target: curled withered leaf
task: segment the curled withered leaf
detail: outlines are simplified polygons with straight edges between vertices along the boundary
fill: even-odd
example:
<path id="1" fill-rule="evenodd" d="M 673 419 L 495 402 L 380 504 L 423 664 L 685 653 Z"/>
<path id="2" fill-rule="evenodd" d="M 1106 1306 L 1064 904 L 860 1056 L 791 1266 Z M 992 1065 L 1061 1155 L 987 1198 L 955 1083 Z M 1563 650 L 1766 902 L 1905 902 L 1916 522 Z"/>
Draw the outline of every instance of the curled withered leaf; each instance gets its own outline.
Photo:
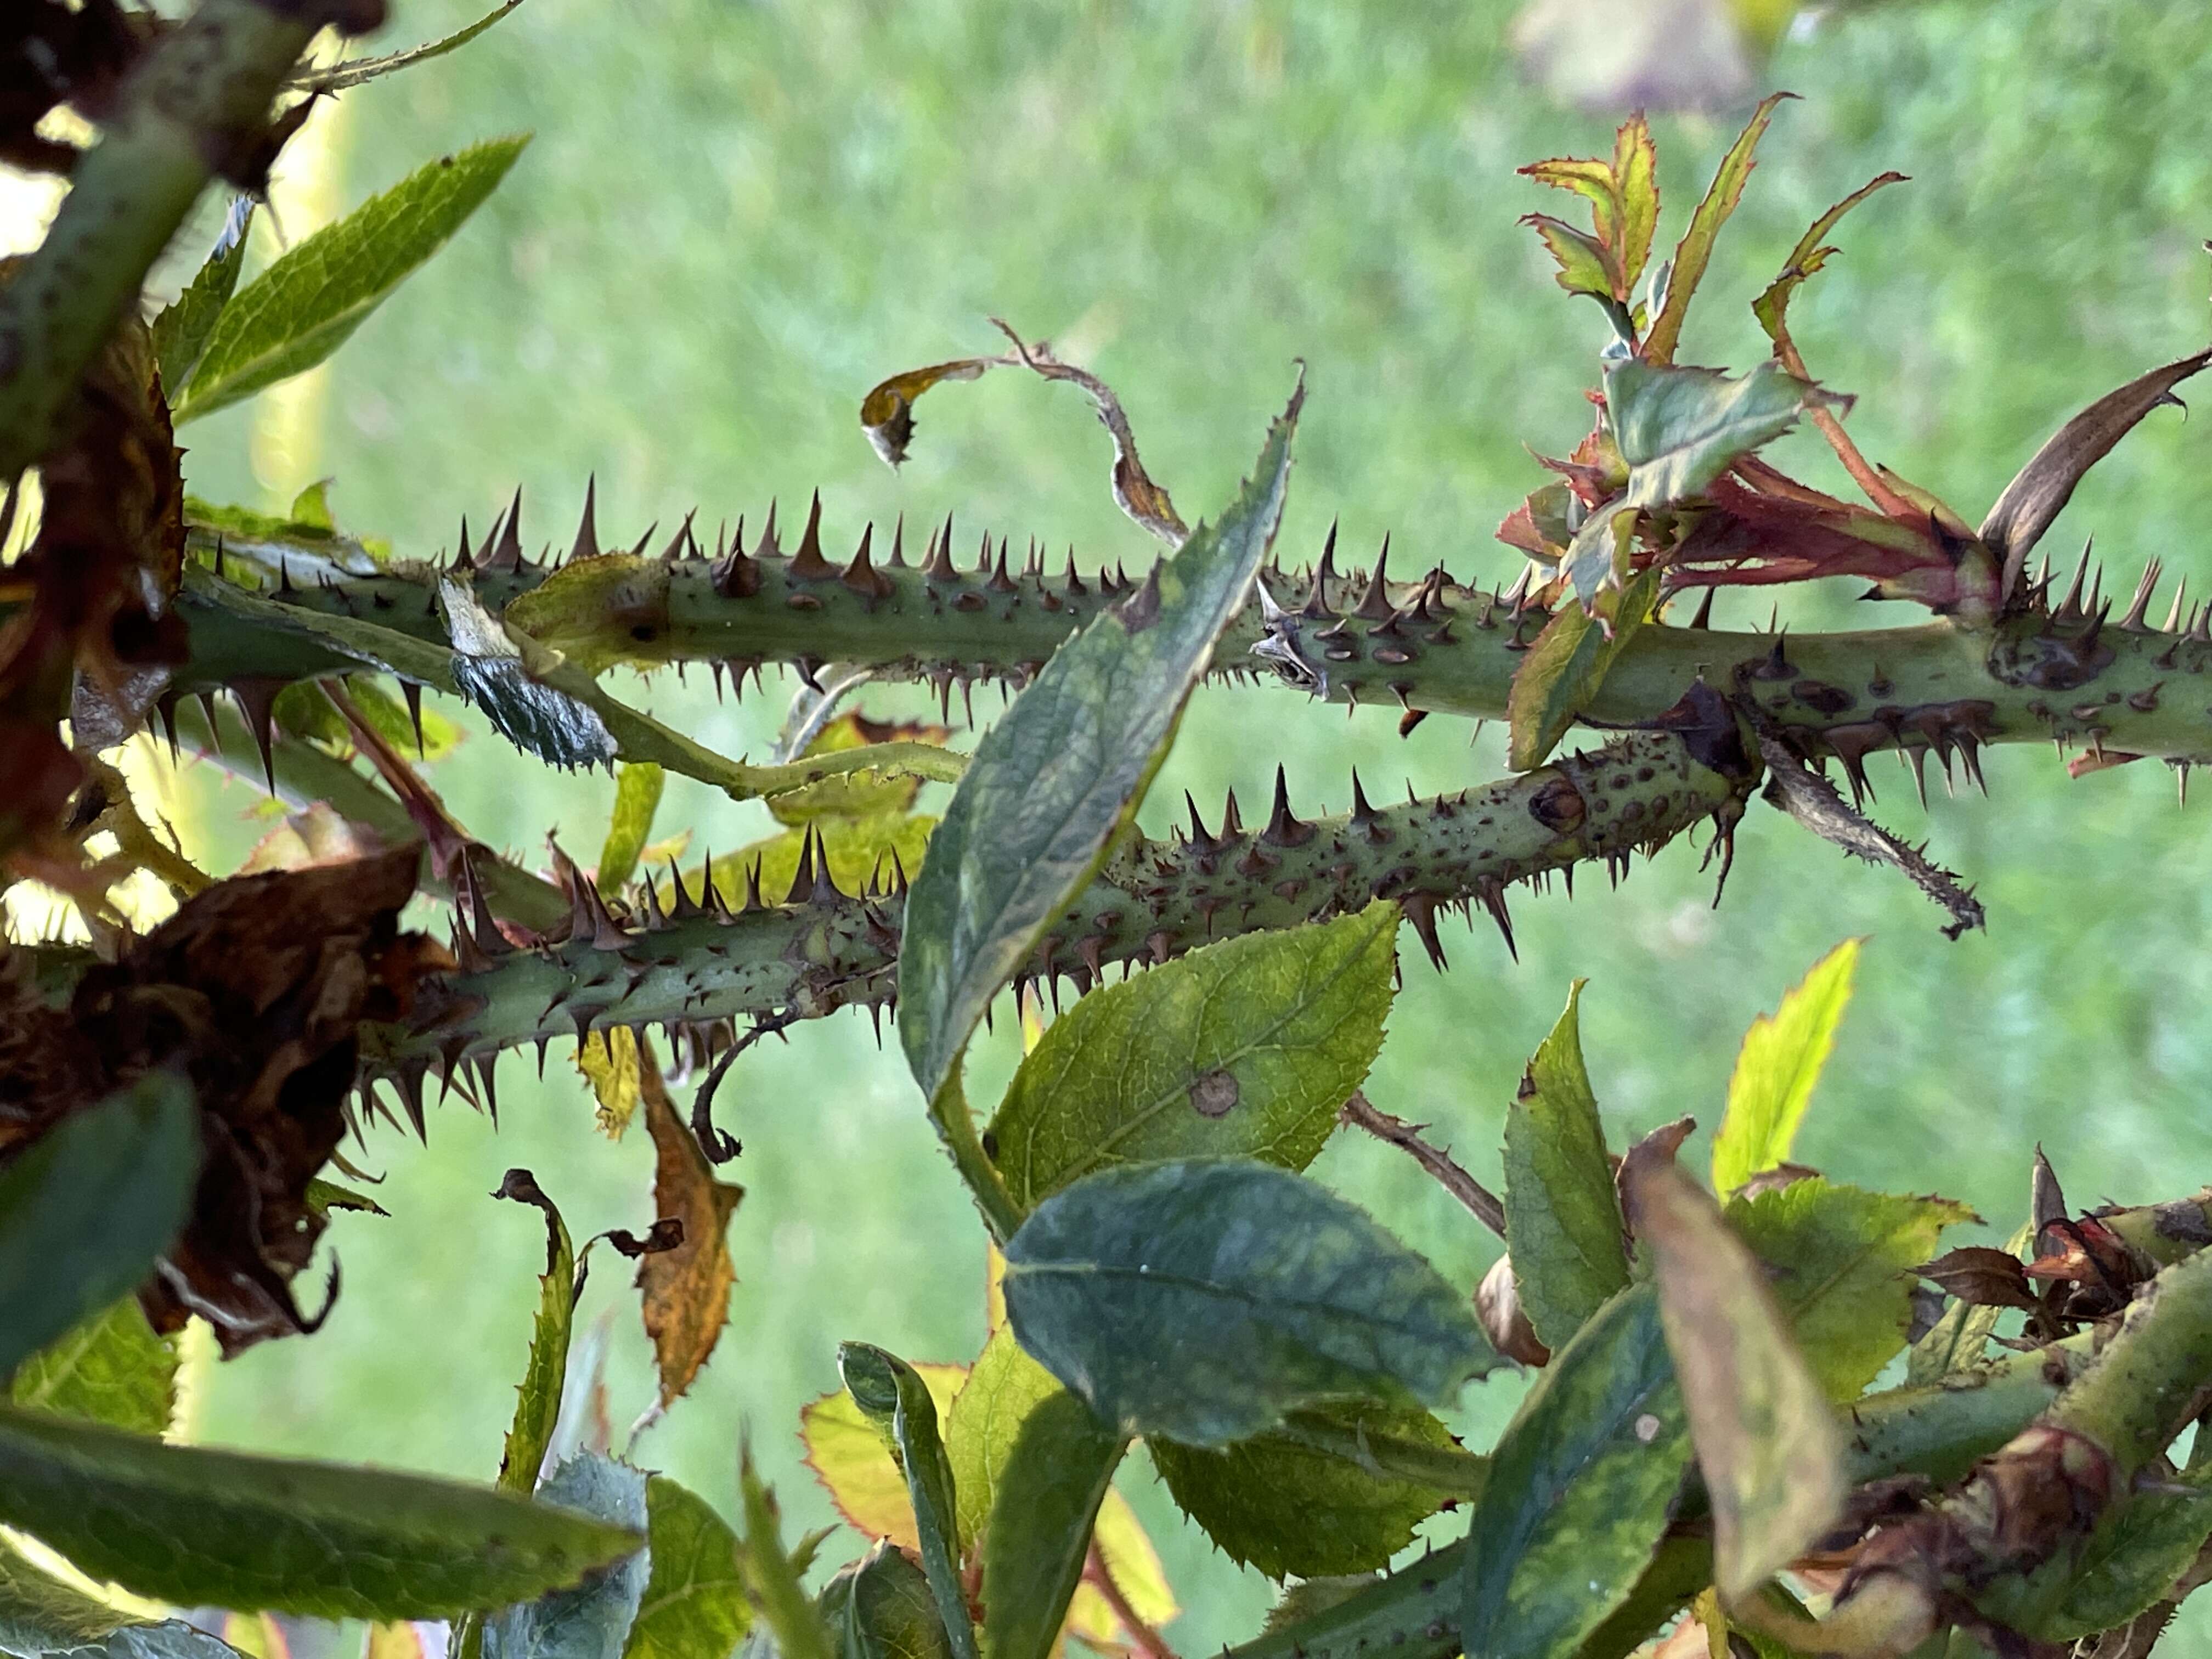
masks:
<path id="1" fill-rule="evenodd" d="M 1767 1193 L 1780 1191 L 1802 1180 L 1820 1178 L 1820 1172 L 1814 1168 L 1796 1163 L 1782 1162 L 1753 1175 L 1733 1191 L 1733 1196 L 1747 1199 L 1755 1198 Z"/>
<path id="2" fill-rule="evenodd" d="M 1649 1168 L 1659 1165 L 1672 1166 L 1681 1146 L 1696 1127 L 1696 1118 L 1686 1115 L 1650 1132 L 1633 1144 L 1621 1158 L 1615 1170 L 1616 1187 L 1632 1239 L 1636 1220 L 1627 1201 L 1630 1188 Z"/>
<path id="3" fill-rule="evenodd" d="M 649 1255 L 640 1262 L 636 1276 L 645 1328 L 653 1345 L 663 1407 L 686 1392 L 710 1357 L 726 1322 L 734 1270 L 726 1240 L 727 1224 L 744 1192 L 741 1187 L 717 1180 L 696 1139 L 671 1101 L 650 1047 L 642 1045 L 641 1074 L 647 1124 L 655 1148 L 654 1206 L 679 1227 L 679 1241 L 665 1252 Z"/>
<path id="4" fill-rule="evenodd" d="M 904 462 L 914 430 L 913 402 L 944 380 L 975 380 L 990 368 L 1019 362 L 1019 358 L 1008 355 L 950 361 L 906 371 L 880 382 L 868 392 L 860 407 L 860 418 L 865 433 L 880 457 L 895 469 Z"/>
<path id="5" fill-rule="evenodd" d="M 398 931 L 397 915 L 413 892 L 421 850 L 410 845 L 352 862 L 241 877 L 214 884 L 112 962 L 88 969 L 62 1008 L 11 983 L 0 988 L 0 1160 L 11 1158 L 61 1119 L 154 1068 L 182 1068 L 194 1085 L 206 1155 L 187 1224 L 139 1296 L 157 1331 L 175 1330 L 191 1313 L 208 1319 L 227 1354 L 270 1337 L 314 1328 L 295 1301 L 290 1282 L 307 1261 L 326 1221 L 326 1206 L 310 1200 L 310 1186 L 345 1132 L 361 1024 L 405 1018 L 422 975 L 453 964 L 429 939 Z"/>
<path id="6" fill-rule="evenodd" d="M 1018 361 L 1043 378 L 1075 383 L 1092 398 L 1099 418 L 1114 439 L 1116 453 L 1111 477 L 1114 497 L 1123 512 L 1143 528 L 1177 549 L 1190 534 L 1164 489 L 1148 477 L 1140 461 L 1132 428 L 1117 396 L 1107 384 L 1087 370 L 1058 361 L 1047 343 L 1026 344 L 1004 320 L 994 317 L 991 320 L 1012 341 Z"/>
<path id="7" fill-rule="evenodd" d="M 2080 479 L 2138 422 L 2160 404 L 2179 402 L 2172 389 L 2212 362 L 2210 347 L 2145 374 L 2086 407 L 2058 430 L 2007 486 L 1979 527 L 1979 538 L 2003 559 L 2001 596 L 2009 602 L 2017 592 L 2028 552 L 2066 505 Z"/>
<path id="8" fill-rule="evenodd" d="M 2038 1301 L 2021 1261 L 2005 1250 L 1984 1247 L 1960 1247 L 1913 1270 L 1957 1299 L 1978 1306 L 2035 1308 Z"/>
<path id="9" fill-rule="evenodd" d="M 1494 1347 L 1519 1364 L 1540 1368 L 1548 1364 L 1551 1352 L 1538 1336 L 1522 1304 L 1510 1255 L 1501 1255 L 1480 1284 L 1475 1295 L 1476 1316 Z"/>

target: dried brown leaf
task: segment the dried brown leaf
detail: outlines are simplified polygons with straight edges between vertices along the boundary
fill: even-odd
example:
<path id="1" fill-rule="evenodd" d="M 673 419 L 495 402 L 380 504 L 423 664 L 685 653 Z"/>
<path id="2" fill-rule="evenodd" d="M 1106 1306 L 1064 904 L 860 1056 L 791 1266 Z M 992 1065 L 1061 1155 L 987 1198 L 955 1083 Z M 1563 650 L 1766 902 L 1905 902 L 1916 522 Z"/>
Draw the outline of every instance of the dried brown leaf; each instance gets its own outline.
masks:
<path id="1" fill-rule="evenodd" d="M 726 1241 L 727 1223 L 744 1194 L 743 1188 L 718 1181 L 684 1117 L 672 1103 L 649 1044 L 640 1043 L 640 1077 L 647 1127 L 656 1150 L 654 1194 L 656 1216 L 681 1224 L 681 1243 L 642 1255 L 635 1279 L 642 1295 L 643 1323 L 654 1348 L 663 1407 L 684 1395 L 708 1359 L 727 1320 L 729 1296 L 736 1278 Z"/>
<path id="2" fill-rule="evenodd" d="M 860 406 L 860 419 L 866 436 L 882 459 L 896 469 L 905 460 L 915 428 L 912 404 L 924 393 L 945 380 L 975 380 L 992 368 L 1011 364 L 1019 359 L 1006 356 L 950 361 L 906 371 L 884 380 L 869 392 Z"/>
<path id="3" fill-rule="evenodd" d="M 1972 1305 L 2034 1309 L 2038 1301 L 2020 1260 L 2005 1250 L 1984 1247 L 1960 1247 L 1913 1270 L 1951 1296 Z"/>

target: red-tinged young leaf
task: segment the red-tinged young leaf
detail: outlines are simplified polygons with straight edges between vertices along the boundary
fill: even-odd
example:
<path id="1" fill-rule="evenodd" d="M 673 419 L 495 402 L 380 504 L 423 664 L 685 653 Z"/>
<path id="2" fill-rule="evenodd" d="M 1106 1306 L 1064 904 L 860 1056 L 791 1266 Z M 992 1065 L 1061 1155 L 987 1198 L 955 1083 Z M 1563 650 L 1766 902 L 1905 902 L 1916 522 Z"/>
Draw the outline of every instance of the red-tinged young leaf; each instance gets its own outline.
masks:
<path id="1" fill-rule="evenodd" d="M 1517 172 L 1537 181 L 1580 195 L 1591 204 L 1596 241 L 1608 248 L 1618 247 L 1622 229 L 1620 201 L 1613 167 L 1605 161 L 1594 159 L 1558 158 L 1523 166 Z"/>
<path id="2" fill-rule="evenodd" d="M 1509 694 L 1510 738 L 1509 764 L 1519 771 L 1541 765 L 1581 713 L 1595 699 L 1607 675 L 1629 642 L 1650 619 L 1661 578 L 1656 567 L 1638 574 L 1624 587 L 1598 599 L 1595 618 L 1576 605 L 1563 605 L 1553 616 L 1515 672 Z M 1623 512 L 1620 520 L 1633 520 L 1633 512 Z"/>
<path id="3" fill-rule="evenodd" d="M 1784 1162 L 1833 1044 L 1835 1032 L 1850 999 L 1861 939 L 1850 938 L 1827 954 L 1784 998 L 1776 1013 L 1756 1018 L 1744 1037 L 1729 1087 L 1728 1104 L 1713 1146 L 1712 1177 L 1717 1192 L 1732 1194 L 1759 1173 Z"/>
<path id="4" fill-rule="evenodd" d="M 1651 365 L 1672 364 L 1689 305 L 1710 260 L 1717 237 L 1738 202 L 1753 163 L 1753 152 L 1780 101 L 1794 95 L 1781 92 L 1762 100 L 1743 131 L 1723 158 L 1711 186 L 1693 214 L 1690 226 L 1676 247 L 1664 302 L 1644 342 L 1640 356 Z"/>
<path id="5" fill-rule="evenodd" d="M 1641 1249 L 1650 1252 L 1667 1338 L 1714 1516 L 1715 1583 L 1729 1601 L 1748 1595 L 1810 1547 L 1839 1516 L 1848 1484 L 1843 1465 L 1843 1437 L 1818 1378 L 1794 1340 L 1758 1258 L 1729 1227 L 1711 1197 L 1670 1162 L 1648 1164 L 1626 1178 L 1626 1201 Z"/>
<path id="6" fill-rule="evenodd" d="M 1787 346 L 1789 339 L 1784 317 L 1788 304 L 1796 288 L 1822 266 L 1836 250 L 1822 243 L 1845 214 L 1875 191 L 1891 184 L 1906 181 L 1907 176 L 1893 171 L 1881 174 L 1836 204 L 1816 220 L 1797 243 L 1775 281 L 1752 303 L 1754 314 L 1780 354 Z"/>
<path id="7" fill-rule="evenodd" d="M 1499 540 L 1546 563 L 1556 563 L 1565 554 L 1575 534 L 1567 517 L 1574 494 L 1567 482 L 1555 482 L 1535 489 L 1501 523 L 1496 533 Z"/>
<path id="8" fill-rule="evenodd" d="M 2009 1252 L 1988 1247 L 1960 1247 L 1917 1267 L 1916 1272 L 1953 1297 L 1972 1306 L 2034 1309 L 2039 1304 L 2021 1261 Z"/>
<path id="9" fill-rule="evenodd" d="M 648 1048 L 641 1054 L 641 1084 L 648 1132 L 656 1152 L 653 1214 L 680 1219 L 684 1241 L 673 1249 L 647 1253 L 640 1259 L 636 1275 L 645 1329 L 654 1347 L 663 1407 L 686 1392 L 711 1355 L 726 1322 L 735 1273 L 726 1240 L 728 1222 L 744 1195 L 743 1188 L 717 1180 L 693 1133 L 669 1097 L 659 1066 Z"/>

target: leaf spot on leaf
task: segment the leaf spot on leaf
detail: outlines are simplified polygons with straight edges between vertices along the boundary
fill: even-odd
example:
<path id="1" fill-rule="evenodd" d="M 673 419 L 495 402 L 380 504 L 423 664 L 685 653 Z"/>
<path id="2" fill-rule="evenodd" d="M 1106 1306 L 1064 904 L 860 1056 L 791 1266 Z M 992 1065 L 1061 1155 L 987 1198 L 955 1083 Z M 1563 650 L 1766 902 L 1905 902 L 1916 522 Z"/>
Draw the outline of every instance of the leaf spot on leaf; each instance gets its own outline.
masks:
<path id="1" fill-rule="evenodd" d="M 1213 1119 L 1224 1117 L 1237 1104 L 1240 1092 L 1238 1082 L 1232 1074 L 1224 1071 L 1216 1071 L 1200 1077 L 1190 1086 L 1188 1092 L 1193 1108 L 1202 1116 Z"/>

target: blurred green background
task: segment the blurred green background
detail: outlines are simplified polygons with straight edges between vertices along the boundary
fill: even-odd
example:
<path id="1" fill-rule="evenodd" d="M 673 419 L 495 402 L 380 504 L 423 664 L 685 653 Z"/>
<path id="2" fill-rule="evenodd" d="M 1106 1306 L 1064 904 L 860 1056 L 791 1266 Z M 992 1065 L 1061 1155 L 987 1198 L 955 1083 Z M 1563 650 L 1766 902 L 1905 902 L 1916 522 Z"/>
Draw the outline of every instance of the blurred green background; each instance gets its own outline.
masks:
<path id="1" fill-rule="evenodd" d="M 1152 468 L 1194 517 L 1226 498 L 1304 358 L 1311 387 L 1283 546 L 1302 562 L 1340 516 L 1348 544 L 1488 583 L 1515 568 L 1490 530 L 1539 476 L 1522 444 L 1562 453 L 1586 428 L 1601 319 L 1559 292 L 1521 213 L 1564 208 L 1512 171 L 1543 155 L 1601 150 L 1616 116 L 1567 110 L 1520 77 L 1501 5 L 1263 0 L 666 0 L 653 6 L 534 0 L 468 50 L 347 96 L 336 199 L 350 205 L 444 149 L 520 128 L 538 137 L 490 204 L 334 361 L 319 423 L 255 463 L 251 407 L 187 429 L 197 494 L 268 505 L 327 472 L 342 524 L 428 556 L 522 483 L 529 538 L 565 542 L 590 472 L 610 540 L 699 506 L 706 523 L 822 492 L 833 546 L 901 512 L 1139 564 L 1152 550 L 1107 500 L 1108 446 L 1075 392 L 1006 374 L 925 402 L 913 462 L 895 477 L 867 449 L 854 410 L 875 379 L 913 364 L 996 348 L 992 312 L 1099 370 L 1123 392 Z M 2001 1239 L 2023 1212 L 2032 1147 L 2046 1145 L 2076 1203 L 2174 1195 L 2210 1175 L 2207 810 L 2177 811 L 2167 769 L 2146 763 L 2071 782 L 2047 750 L 1991 754 L 1990 794 L 1917 805 L 1901 769 L 1876 769 L 1885 821 L 1981 884 L 1989 931 L 1953 945 L 1915 893 L 1760 811 L 1747 824 L 1723 905 L 1690 847 L 1672 848 L 1621 887 L 1519 900 L 1517 967 L 1490 929 L 1447 935 L 1449 975 L 1412 957 L 1370 1093 L 1385 1109 L 1431 1124 L 1487 1181 L 1518 1069 L 1580 975 L 1591 1070 L 1617 1138 L 1686 1111 L 1711 1124 L 1742 1028 L 1842 935 L 1869 935 L 1859 991 L 1798 1153 L 1840 1179 L 1970 1200 Z M 1797 30 L 1766 76 L 1793 91 L 1693 313 L 1686 356 L 1742 367 L 1764 353 L 1747 305 L 1820 209 L 1886 167 L 1914 176 L 1855 213 L 1792 320 L 1815 374 L 1860 398 L 1851 425 L 1866 450 L 1977 517 L 2054 424 L 2094 395 L 2203 341 L 2212 202 L 2211 14 L 2143 0 L 2005 0 L 1879 9 Z M 799 1404 L 835 1386 L 835 1343 L 865 1337 L 918 1360 L 971 1358 L 982 1334 L 982 1239 L 898 1060 L 847 1015 L 749 1055 L 719 1106 L 744 1139 L 732 1320 L 709 1370 L 635 1454 L 730 1508 L 738 1437 L 748 1431 L 797 1528 L 831 1518 L 794 1438 Z M 540 1086 L 520 1060 L 502 1067 L 500 1131 L 456 1103 L 434 1113 L 428 1148 L 381 1130 L 363 1152 L 393 1218 L 341 1218 L 345 1293 L 319 1336 L 258 1347 L 211 1377 L 201 1429 L 210 1441 L 488 1476 L 495 1469 L 542 1263 L 538 1218 L 487 1196 L 507 1165 L 531 1166 L 581 1233 L 649 1218 L 650 1146 L 599 1138 L 584 1087 L 558 1055 Z M 1434 719 L 1401 741 L 1393 713 L 1310 708 L 1282 689 L 1203 692 L 1144 817 L 1160 834 L 1184 790 L 1261 799 L 1279 759 L 1300 805 L 1342 810 L 1354 762 L 1372 793 L 1441 791 L 1503 772 L 1502 734 Z M 2120 588 L 2153 554 L 2212 592 L 2212 436 L 2162 411 L 2093 476 L 2048 544 L 2068 553 L 2092 529 Z M 587 859 L 603 834 L 611 781 L 542 775 L 480 731 L 434 780 L 475 834 L 539 860 L 547 830 Z M 1123 1474 L 1188 1608 L 1168 1635 L 1186 1653 L 1250 1634 L 1271 1593 L 1184 1525 L 1140 1460 Z M 1471 1288 L 1498 1247 L 1412 1167 L 1370 1145 L 1340 1144 L 1317 1166 Z M 718 708 L 699 677 L 617 685 L 728 752 L 764 750 L 789 691 Z M 1658 118 L 1668 245 L 1742 112 Z M 619 1426 L 651 1399 L 649 1355 L 621 1272 L 600 1272 L 584 1314 L 611 1310 L 611 1405 Z M 248 843 L 258 793 L 198 767 L 185 788 L 191 833 L 219 864 Z M 659 822 L 722 849 L 769 832 L 767 815 L 674 782 Z M 404 0 L 380 50 L 457 27 L 473 0 Z M 1802 627 L 1896 621 L 1830 595 L 1796 595 L 1784 609 Z M 1464 1425 L 1486 1438 L 1517 1395 L 1503 1379 L 1469 1390 Z M 1012 1060 L 1003 1018 L 973 1091 L 986 1100 Z M 1792 438 L 1788 458 L 1841 489 L 1826 452 Z M 1721 599 L 1723 624 L 1765 620 L 1768 598 Z M 911 691 L 876 690 L 871 711 L 916 708 Z M 2170 1648 L 2212 1651 L 2201 1622 Z"/>

